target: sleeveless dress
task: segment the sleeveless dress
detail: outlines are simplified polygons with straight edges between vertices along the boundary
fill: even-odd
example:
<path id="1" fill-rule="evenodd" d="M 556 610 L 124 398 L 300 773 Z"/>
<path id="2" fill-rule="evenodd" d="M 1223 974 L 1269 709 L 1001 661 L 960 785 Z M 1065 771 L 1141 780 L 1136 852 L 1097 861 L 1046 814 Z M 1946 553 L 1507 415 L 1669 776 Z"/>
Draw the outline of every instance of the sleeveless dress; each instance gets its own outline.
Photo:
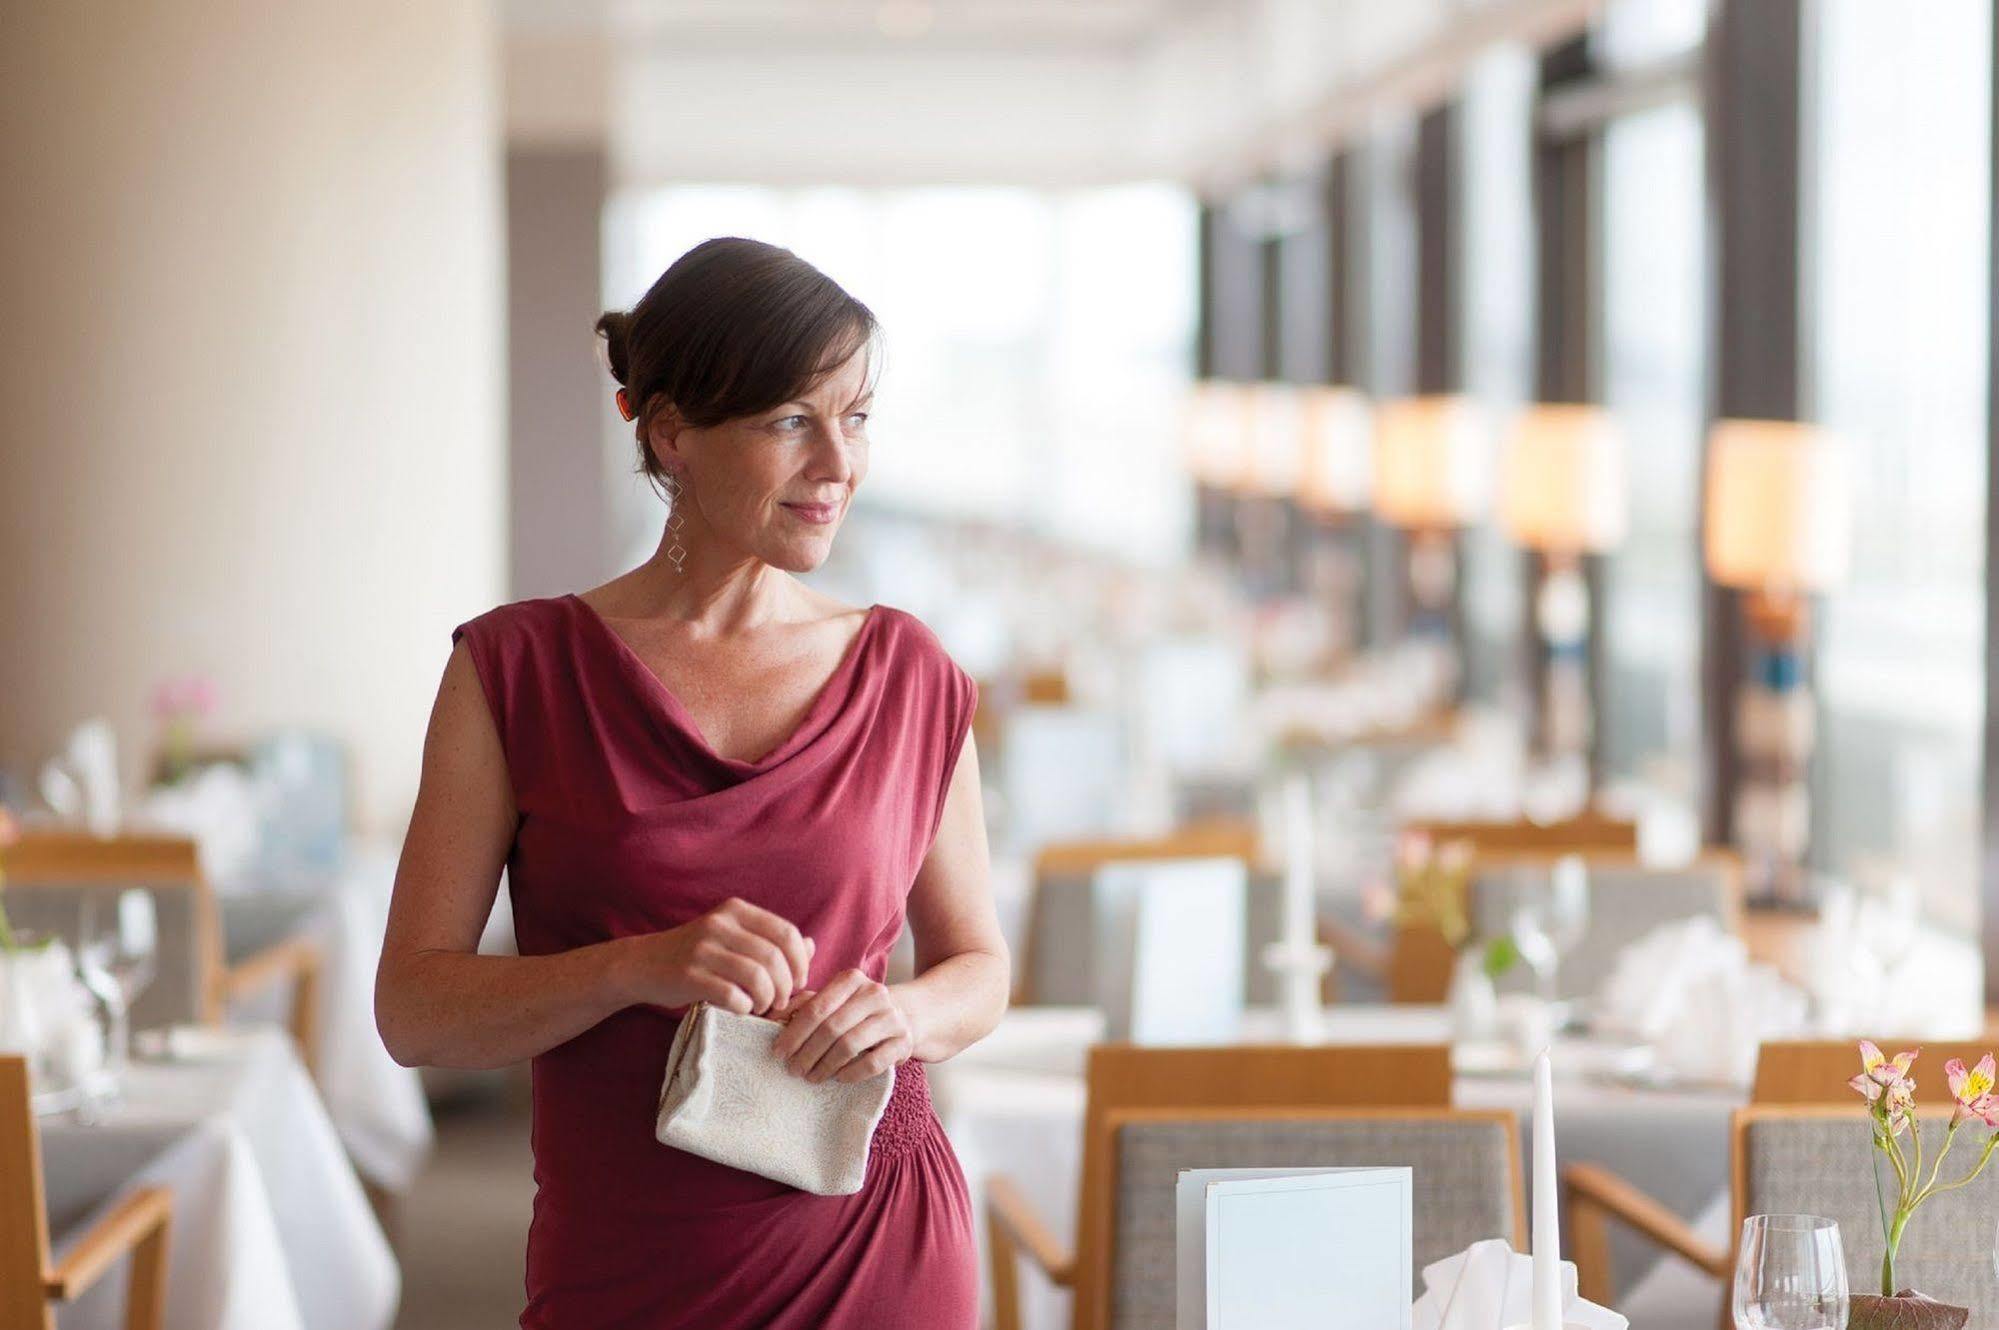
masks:
<path id="1" fill-rule="evenodd" d="M 880 981 L 904 920 L 905 900 L 940 823 L 945 792 L 976 706 L 976 687 L 925 626 L 907 613 L 877 604 L 792 735 L 752 762 L 713 753 L 673 694 L 584 600 L 566 596 L 505 604 L 459 626 L 499 732 L 519 816 L 507 874 L 520 954 L 536 956 L 683 924 L 734 895 L 780 914 L 816 940 L 810 987 L 854 967 Z M 532 1059 L 535 1198 L 526 1254 L 525 1330 L 972 1330 L 977 1321 L 977 1281 L 970 1198 L 959 1165 L 931 1109 L 921 1064 L 902 1063 L 872 1147 L 865 1188 L 854 1196 L 820 1197 L 659 1144 L 653 1131 L 676 1011 L 633 1006 Z"/>

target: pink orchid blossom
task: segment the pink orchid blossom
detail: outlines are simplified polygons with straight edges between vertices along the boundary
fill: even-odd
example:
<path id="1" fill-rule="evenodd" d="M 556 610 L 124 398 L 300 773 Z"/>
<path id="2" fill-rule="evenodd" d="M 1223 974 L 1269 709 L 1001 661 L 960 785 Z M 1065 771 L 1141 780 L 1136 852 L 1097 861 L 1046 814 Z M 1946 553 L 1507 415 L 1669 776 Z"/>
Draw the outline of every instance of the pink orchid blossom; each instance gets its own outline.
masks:
<path id="1" fill-rule="evenodd" d="M 1885 1086 L 1890 1086 L 1906 1077 L 1919 1054 L 1920 1050 L 1901 1051 L 1892 1059 L 1885 1058 L 1878 1047 L 1869 1040 L 1861 1040 L 1858 1045 L 1862 1056 L 1864 1073 Z"/>
<path id="2" fill-rule="evenodd" d="M 1973 1069 L 1967 1070 L 1961 1059 L 1953 1059 L 1946 1063 L 1945 1071 L 1950 1091 L 1956 1102 L 1953 1117 L 1954 1125 L 1975 1117 L 1988 1126 L 1999 1127 L 1999 1094 L 1995 1094 L 1995 1085 L 1999 1083 L 1999 1068 L 1992 1053 L 1987 1053 Z"/>

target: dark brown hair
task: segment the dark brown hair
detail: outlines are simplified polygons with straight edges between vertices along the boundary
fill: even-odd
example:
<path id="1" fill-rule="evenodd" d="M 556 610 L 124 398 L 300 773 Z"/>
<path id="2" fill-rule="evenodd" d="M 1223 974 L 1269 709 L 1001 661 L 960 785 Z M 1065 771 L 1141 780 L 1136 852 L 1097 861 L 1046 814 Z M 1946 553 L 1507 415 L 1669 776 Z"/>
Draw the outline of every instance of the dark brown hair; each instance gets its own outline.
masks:
<path id="1" fill-rule="evenodd" d="M 647 419 L 663 403 L 671 405 L 686 423 L 700 429 L 769 409 L 804 394 L 860 351 L 867 350 L 872 374 L 881 329 L 872 312 L 821 271 L 786 249 L 750 239 L 726 237 L 707 240 L 680 256 L 629 311 L 604 312 L 595 327 L 606 343 L 610 368 L 638 419 L 640 471 L 658 483 L 661 469 L 645 439 Z"/>

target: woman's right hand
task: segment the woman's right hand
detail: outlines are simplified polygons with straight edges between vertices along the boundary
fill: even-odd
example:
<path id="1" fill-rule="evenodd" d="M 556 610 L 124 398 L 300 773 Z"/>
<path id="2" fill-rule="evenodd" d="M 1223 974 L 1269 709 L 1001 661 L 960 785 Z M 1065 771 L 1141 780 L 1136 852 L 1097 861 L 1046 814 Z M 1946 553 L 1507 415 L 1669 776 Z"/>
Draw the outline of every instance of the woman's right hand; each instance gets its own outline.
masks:
<path id="1" fill-rule="evenodd" d="M 791 923 L 770 911 L 733 897 L 703 915 L 679 927 L 626 938 L 620 954 L 626 988 L 634 1002 L 679 1010 L 702 1000 L 738 1014 L 763 1014 L 787 1007 L 794 993 L 806 989 L 814 944 Z"/>

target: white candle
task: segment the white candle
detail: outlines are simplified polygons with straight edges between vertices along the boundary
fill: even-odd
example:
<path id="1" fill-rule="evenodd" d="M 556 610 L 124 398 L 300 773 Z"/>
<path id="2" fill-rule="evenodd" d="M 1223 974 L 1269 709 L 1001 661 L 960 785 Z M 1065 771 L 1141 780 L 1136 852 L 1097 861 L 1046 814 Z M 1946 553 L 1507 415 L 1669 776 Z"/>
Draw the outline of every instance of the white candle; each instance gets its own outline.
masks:
<path id="1" fill-rule="evenodd" d="M 1293 773 L 1285 778 L 1282 803 L 1284 844 L 1285 848 L 1282 937 L 1287 952 L 1299 965 L 1316 940 L 1312 813 L 1307 780 L 1302 773 Z"/>
<path id="2" fill-rule="evenodd" d="M 1544 1049 L 1535 1062 L 1532 1147 L 1533 1163 L 1532 1226 L 1532 1330 L 1562 1330 L 1563 1320 L 1560 1267 L 1556 1161 L 1552 1096 L 1552 1066 L 1549 1053 Z"/>

